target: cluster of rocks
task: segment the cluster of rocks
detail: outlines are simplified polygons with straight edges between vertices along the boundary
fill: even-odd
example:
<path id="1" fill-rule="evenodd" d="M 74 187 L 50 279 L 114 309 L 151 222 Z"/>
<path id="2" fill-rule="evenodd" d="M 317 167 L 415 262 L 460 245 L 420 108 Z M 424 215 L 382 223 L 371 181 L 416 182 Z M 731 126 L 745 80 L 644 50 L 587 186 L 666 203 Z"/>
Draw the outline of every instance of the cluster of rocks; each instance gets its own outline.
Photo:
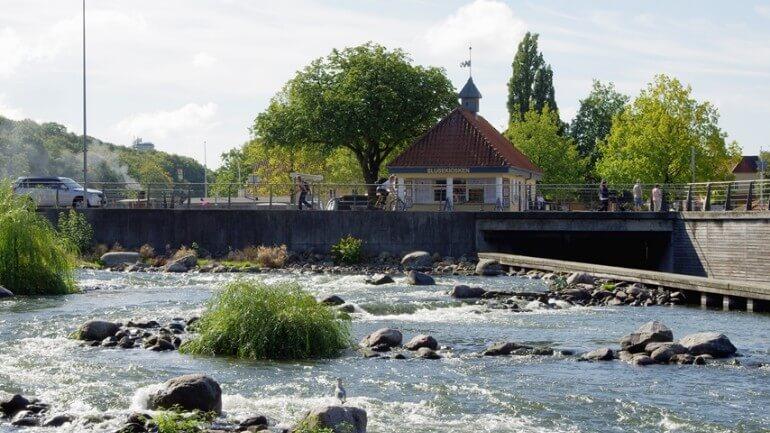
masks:
<path id="1" fill-rule="evenodd" d="M 142 348 L 153 351 L 172 351 L 178 349 L 182 343 L 182 336 L 188 331 L 190 326 L 199 319 L 195 317 L 188 320 L 180 318 L 175 318 L 170 322 L 163 326 L 155 320 L 143 321 L 129 321 L 125 324 L 99 320 L 92 320 L 85 323 L 75 332 L 74 337 L 90 346 L 113 347 L 125 349 Z"/>
<path id="2" fill-rule="evenodd" d="M 713 332 L 703 332 L 685 336 L 678 341 L 674 341 L 673 332 L 665 325 L 657 321 L 651 321 L 641 326 L 634 332 L 623 337 L 620 341 L 620 350 L 614 350 L 607 347 L 594 350 L 581 356 L 581 360 L 600 361 L 606 361 L 617 359 L 636 365 L 665 364 L 691 364 L 702 365 L 715 358 L 726 358 L 736 356 L 737 349 L 724 334 Z"/>
<path id="3" fill-rule="evenodd" d="M 35 398 L 29 398 L 15 393 L 15 395 L 0 395 L 0 417 L 10 421 L 11 425 L 18 427 L 34 427 L 38 426 L 53 427 L 58 427 L 73 421 L 74 417 L 66 414 L 49 414 L 50 409 L 50 405 L 46 404 Z"/>
<path id="4" fill-rule="evenodd" d="M 423 334 L 417 335 L 402 346 L 403 334 L 398 330 L 390 328 L 381 328 L 365 337 L 360 343 L 360 351 L 363 356 L 369 358 L 375 358 L 382 357 L 385 352 L 395 352 L 389 357 L 393 359 L 407 359 L 406 352 L 413 352 L 415 358 L 428 359 L 441 359 L 442 355 L 439 353 L 440 347 L 438 341 L 432 336 Z"/>
<path id="5" fill-rule="evenodd" d="M 552 356 L 558 353 L 563 356 L 573 355 L 573 352 L 569 350 L 556 350 L 547 346 L 533 346 L 515 342 L 496 342 L 487 347 L 481 354 L 484 356 Z"/>

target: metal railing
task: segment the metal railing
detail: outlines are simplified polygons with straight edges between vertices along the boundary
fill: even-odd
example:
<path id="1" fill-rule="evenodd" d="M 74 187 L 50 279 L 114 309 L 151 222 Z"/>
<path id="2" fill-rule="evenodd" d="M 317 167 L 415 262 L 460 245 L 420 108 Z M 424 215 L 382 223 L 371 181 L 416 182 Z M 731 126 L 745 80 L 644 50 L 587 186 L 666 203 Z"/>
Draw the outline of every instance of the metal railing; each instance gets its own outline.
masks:
<path id="1" fill-rule="evenodd" d="M 376 209 L 456 211 L 466 210 L 479 211 L 596 211 L 602 209 L 598 184 L 542 184 L 532 185 L 504 183 L 458 183 L 447 185 L 442 181 L 427 182 L 407 179 L 396 186 L 395 193 L 389 200 L 396 200 L 395 205 L 386 208 L 377 202 L 376 185 L 352 183 L 310 183 L 305 199 L 314 209 L 333 210 L 359 210 Z M 218 183 L 205 185 L 201 183 L 187 183 L 89 182 L 89 200 L 84 200 L 82 189 L 54 181 L 15 183 L 17 193 L 30 195 L 42 207 L 65 207 L 90 205 L 111 208 L 173 208 L 193 209 L 216 208 L 295 209 L 299 207 L 299 187 L 294 183 L 252 184 Z M 767 210 L 770 202 L 770 180 L 714 182 L 660 185 L 662 196 L 661 211 L 750 211 Z M 655 209 L 651 197 L 654 184 L 642 184 L 642 202 L 640 206 L 634 201 L 632 184 L 609 184 L 609 211 L 649 211 Z"/>

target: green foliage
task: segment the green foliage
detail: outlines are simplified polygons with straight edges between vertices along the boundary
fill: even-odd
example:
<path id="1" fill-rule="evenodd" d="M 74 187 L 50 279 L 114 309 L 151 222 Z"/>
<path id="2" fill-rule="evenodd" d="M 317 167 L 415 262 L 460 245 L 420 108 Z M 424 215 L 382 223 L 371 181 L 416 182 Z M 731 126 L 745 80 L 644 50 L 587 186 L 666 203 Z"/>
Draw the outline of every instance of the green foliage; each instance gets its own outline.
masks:
<path id="1" fill-rule="evenodd" d="M 259 282 L 237 281 L 227 285 L 224 290 L 213 297 L 197 325 L 198 335 L 181 346 L 179 351 L 200 355 L 220 355 L 254 359 L 298 359 L 334 357 L 350 345 L 350 329 L 349 318 L 338 313 L 322 304 L 295 284 L 269 285 Z"/>
<path id="2" fill-rule="evenodd" d="M 295 433 L 336 433 L 334 429 L 328 427 L 310 426 L 306 422 L 302 422 L 298 425 L 297 425 L 293 431 Z M 350 427 L 350 433 L 354 432 L 353 426 L 346 426 L 341 427 Z"/>
<path id="3" fill-rule="evenodd" d="M 399 49 L 389 50 L 380 45 L 368 43 L 343 50 L 334 50 L 325 58 L 316 59 L 294 77 L 272 100 L 266 111 L 258 115 L 254 123 L 253 134 L 269 145 L 279 145 L 293 148 L 305 146 L 326 151 L 341 147 L 347 149 L 354 155 L 366 182 L 375 183 L 383 164 L 390 155 L 404 148 L 408 143 L 434 125 L 436 121 L 457 106 L 457 95 L 443 69 L 413 65 L 407 53 Z"/>
<path id="4" fill-rule="evenodd" d="M 85 215 L 74 210 L 69 210 L 69 212 L 60 212 L 58 220 L 58 228 L 60 233 L 75 246 L 81 255 L 85 253 L 91 248 L 94 232 L 92 227 L 85 217 Z"/>
<path id="5" fill-rule="evenodd" d="M 331 247 L 331 252 L 336 263 L 349 264 L 355 264 L 360 262 L 362 258 L 362 251 L 363 241 L 350 235 L 342 238 L 336 244 Z"/>
<path id="6" fill-rule="evenodd" d="M 587 177 L 591 180 L 597 180 L 593 174 L 596 162 L 600 158 L 601 154 L 598 147 L 598 143 L 606 138 L 610 133 L 613 117 L 621 113 L 628 102 L 630 97 L 617 92 L 613 83 L 604 84 L 594 79 L 591 92 L 586 98 L 580 101 L 580 107 L 570 126 L 570 133 L 582 158 L 587 158 Z"/>
<path id="7" fill-rule="evenodd" d="M 638 178 L 644 183 L 681 183 L 690 182 L 691 176 L 690 164 L 691 150 L 695 149 L 696 170 L 695 181 L 718 180 L 728 180 L 732 178 L 731 169 L 740 157 L 740 149 L 735 142 L 729 144 L 725 142 L 726 134 L 718 126 L 719 112 L 708 102 L 699 102 L 693 98 L 691 87 L 683 85 L 679 80 L 660 74 L 622 113 L 614 117 L 610 135 L 599 145 L 602 156 L 596 166 L 597 174 L 613 183 L 632 183 Z"/>
<path id="8" fill-rule="evenodd" d="M 580 156 L 571 138 L 563 136 L 560 132 L 560 122 L 557 114 L 546 107 L 541 114 L 531 109 L 526 115 L 524 121 L 512 123 L 504 135 L 535 164 L 543 170 L 543 176 L 541 182 L 547 184 L 565 184 L 582 182 L 585 171 L 585 162 Z"/>
<path id="9" fill-rule="evenodd" d="M 73 272 L 75 264 L 75 248 L 66 238 L 62 237 L 48 221 L 36 213 L 34 204 L 28 197 L 15 195 L 9 183 L 3 181 L 0 185 L 0 284 L 18 295 L 42 295 L 71 293 L 75 291 Z"/>
<path id="10" fill-rule="evenodd" d="M 151 424 L 157 427 L 157 433 L 196 433 L 203 432 L 206 425 L 211 423 L 215 416 L 214 414 L 197 411 L 187 413 L 183 413 L 175 411 L 161 411 L 155 413 L 151 420 Z"/>
<path id="11" fill-rule="evenodd" d="M 538 35 L 527 32 L 520 43 L 512 64 L 513 72 L 508 84 L 509 93 L 507 105 L 509 113 L 509 123 L 524 122 L 527 112 L 534 110 L 540 114 L 547 105 L 553 111 L 558 113 L 555 97 L 555 91 L 553 85 L 553 73 L 551 67 L 545 63 L 544 59 L 538 48 Z"/>

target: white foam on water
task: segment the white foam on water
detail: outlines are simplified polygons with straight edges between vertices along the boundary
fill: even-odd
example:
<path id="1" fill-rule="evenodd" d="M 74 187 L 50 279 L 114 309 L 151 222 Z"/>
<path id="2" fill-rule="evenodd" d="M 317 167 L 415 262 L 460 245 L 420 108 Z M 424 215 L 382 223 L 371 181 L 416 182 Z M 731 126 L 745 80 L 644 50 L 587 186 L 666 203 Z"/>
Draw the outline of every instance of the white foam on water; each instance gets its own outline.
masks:
<path id="1" fill-rule="evenodd" d="M 130 409 L 138 411 L 145 410 L 149 409 L 149 401 L 151 397 L 163 388 L 163 384 L 154 384 L 142 387 L 136 390 L 131 400 Z"/>

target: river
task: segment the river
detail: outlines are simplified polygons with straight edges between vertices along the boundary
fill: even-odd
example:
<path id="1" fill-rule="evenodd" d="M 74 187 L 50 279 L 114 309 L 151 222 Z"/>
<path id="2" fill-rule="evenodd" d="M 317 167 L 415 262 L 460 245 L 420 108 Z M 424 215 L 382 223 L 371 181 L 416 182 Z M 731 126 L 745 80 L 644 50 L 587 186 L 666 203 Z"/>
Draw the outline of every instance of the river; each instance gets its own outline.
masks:
<path id="1" fill-rule="evenodd" d="M 207 299 L 227 281 L 245 277 L 229 274 L 182 274 L 124 273 L 82 270 L 77 274 L 83 293 L 61 297 L 16 298 L 0 302 L 0 391 L 36 396 L 53 406 L 52 412 L 79 414 L 79 422 L 61 427 L 56 432 L 114 431 L 153 385 L 182 374 L 204 372 L 222 385 L 225 416 L 241 419 L 256 412 L 289 424 L 313 406 L 330 404 L 336 376 L 344 380 L 350 403 L 368 411 L 370 432 L 770 432 L 770 319 L 767 315 L 704 310 L 685 307 L 581 307 L 520 313 L 453 302 L 444 292 L 459 283 L 502 289 L 545 290 L 543 282 L 514 277 L 481 278 L 467 277 L 437 278 L 437 287 L 409 287 L 399 278 L 396 284 L 375 287 L 364 285 L 365 276 L 259 274 L 247 277 L 273 281 L 293 280 L 317 296 L 336 294 L 368 311 L 352 316 L 355 341 L 384 325 L 402 330 L 406 340 L 419 333 L 430 333 L 451 353 L 442 360 L 401 360 L 365 359 L 352 350 L 338 359 L 302 362 L 260 362 L 133 350 L 84 347 L 67 336 L 88 319 L 152 319 L 162 321 L 200 314 Z M 617 361 L 596 363 L 576 361 L 576 357 L 481 357 L 476 354 L 490 343 L 502 340 L 547 344 L 557 348 L 585 351 L 604 346 L 617 347 L 620 338 L 648 320 L 660 320 L 673 330 L 676 338 L 695 332 L 711 330 L 725 333 L 740 350 L 742 367 L 719 362 L 704 366 L 659 365 L 640 367 Z M 86 424 L 87 415 L 112 414 L 113 420 Z M 0 421 L 0 432 L 21 432 Z M 41 428 L 22 430 L 29 432 L 52 431 Z"/>

